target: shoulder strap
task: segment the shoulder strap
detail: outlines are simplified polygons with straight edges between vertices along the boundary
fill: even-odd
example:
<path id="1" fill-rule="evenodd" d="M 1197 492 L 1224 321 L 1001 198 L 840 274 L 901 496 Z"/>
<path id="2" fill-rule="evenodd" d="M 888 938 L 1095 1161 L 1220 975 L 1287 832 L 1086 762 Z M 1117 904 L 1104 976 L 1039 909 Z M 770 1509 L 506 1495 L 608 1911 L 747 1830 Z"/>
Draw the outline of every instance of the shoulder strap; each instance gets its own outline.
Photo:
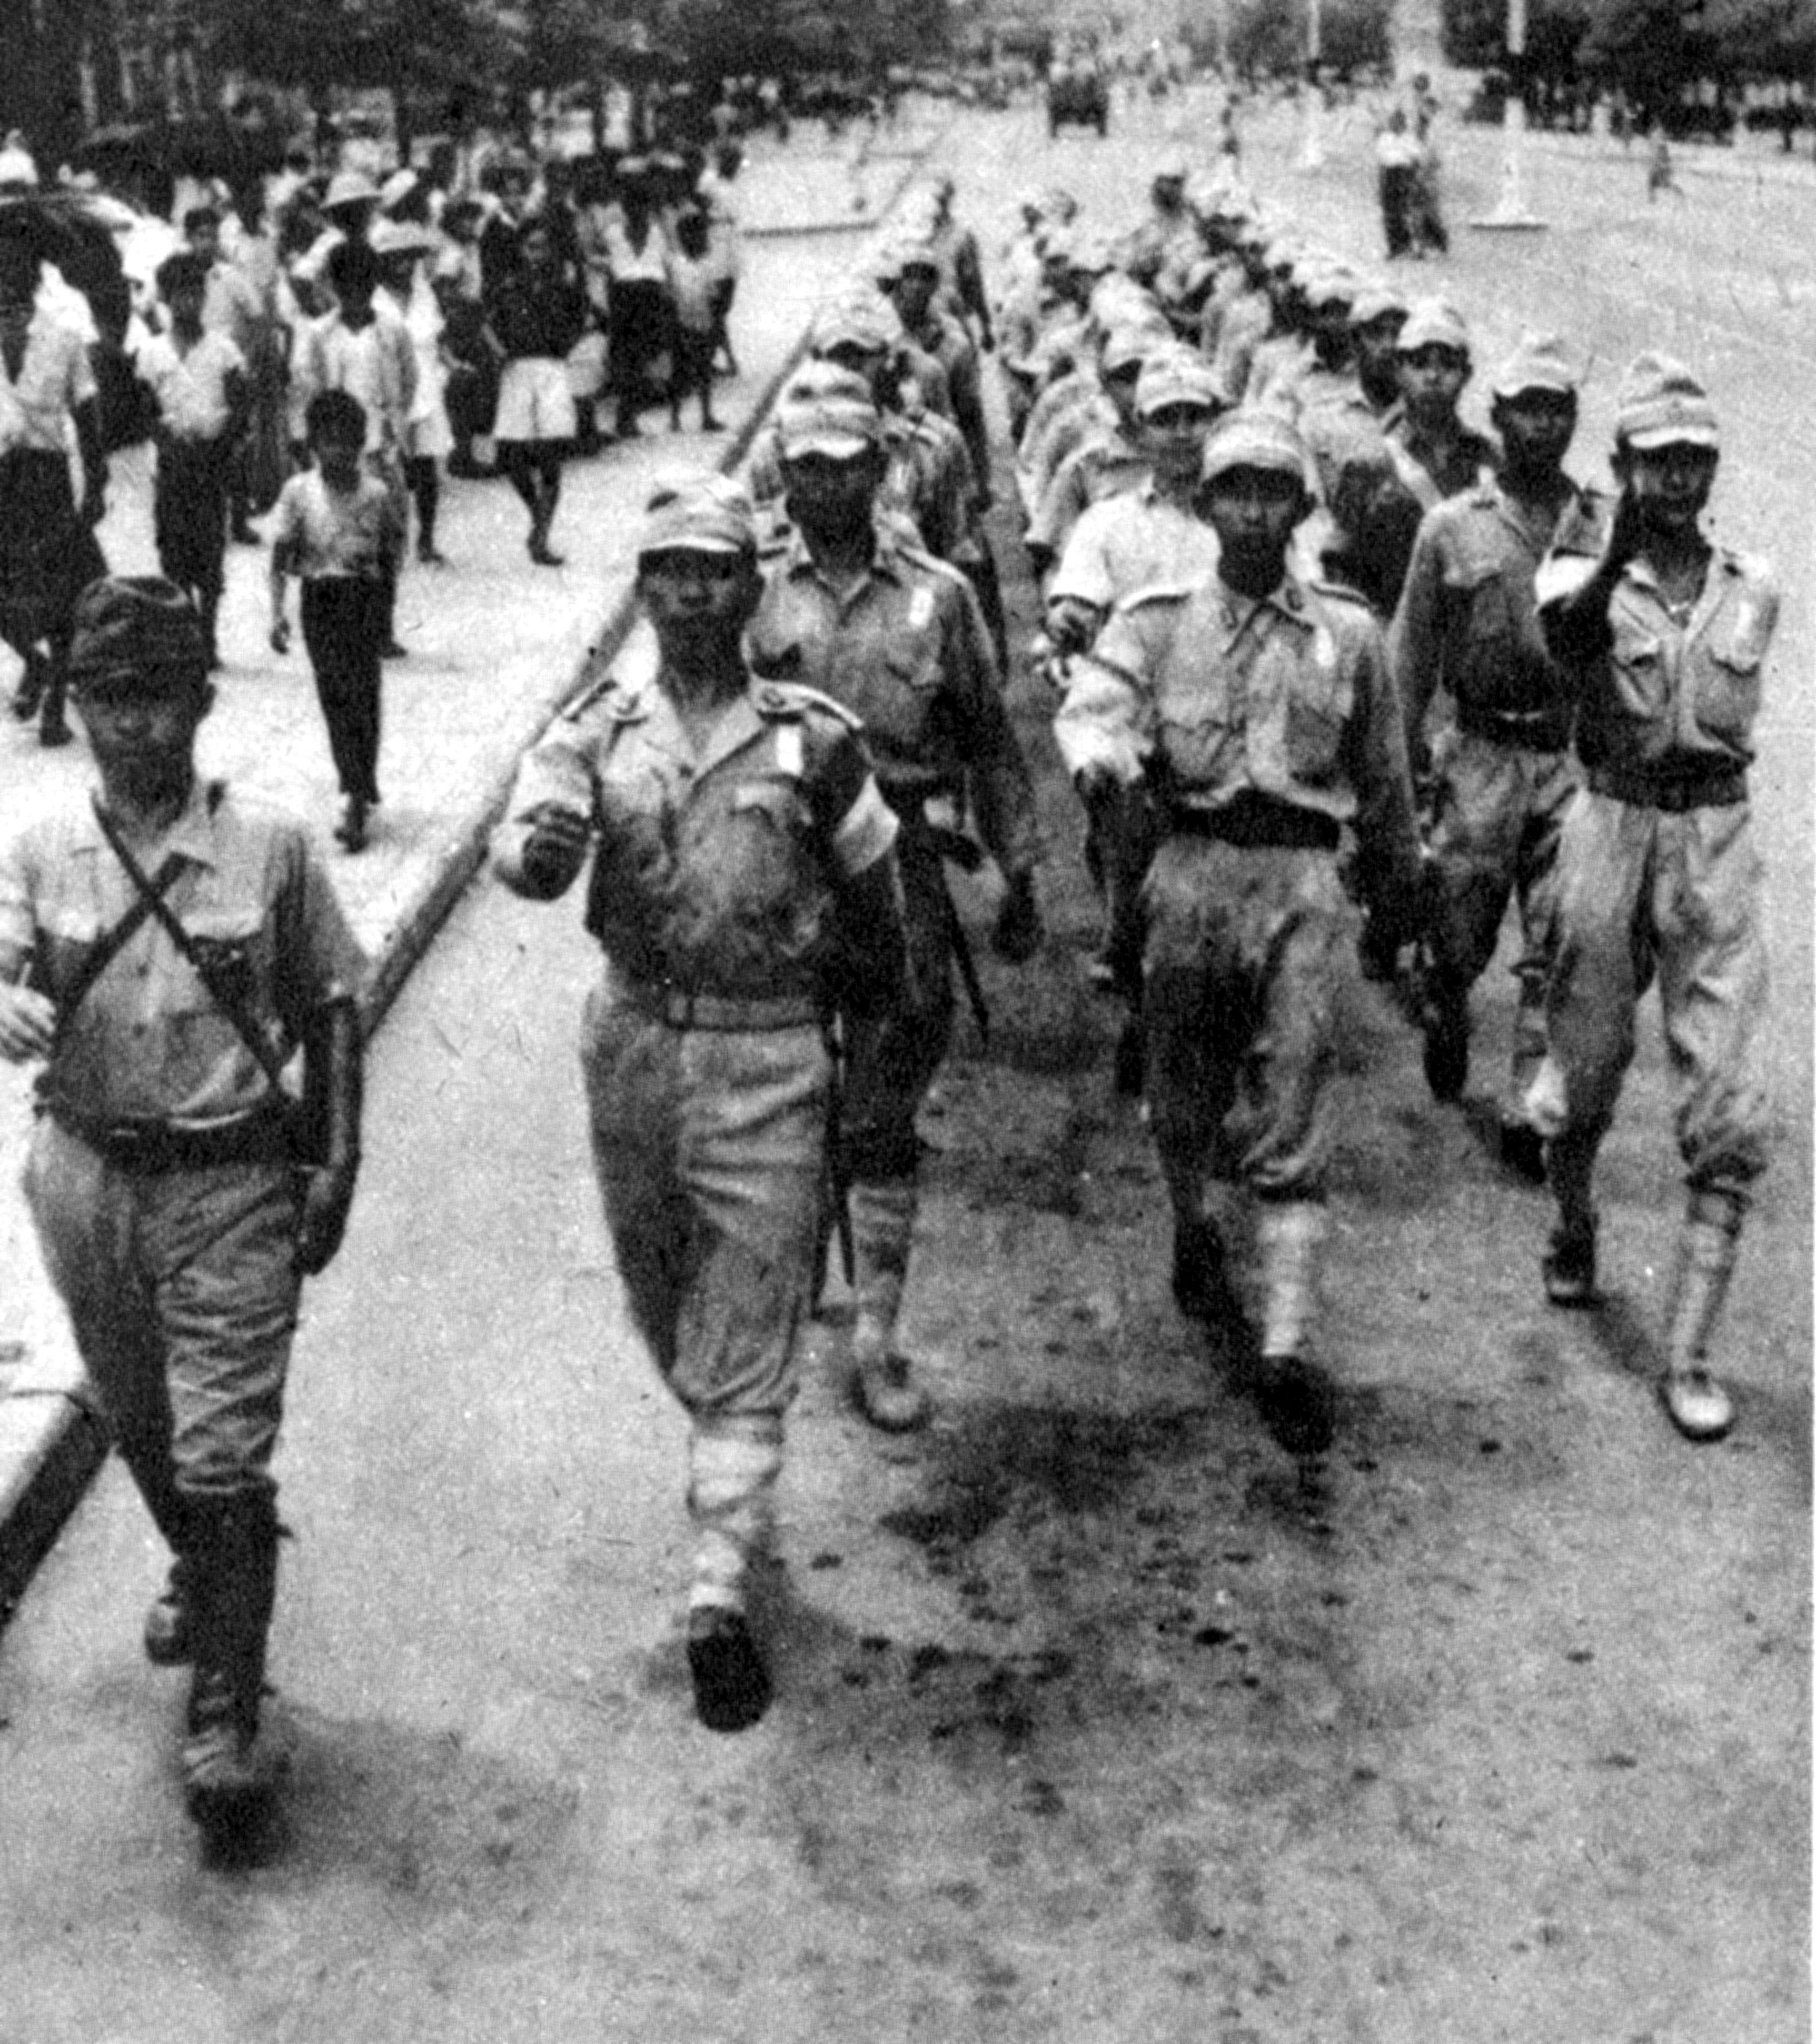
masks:
<path id="1" fill-rule="evenodd" d="M 281 1093 L 280 1066 L 264 1035 L 234 991 L 224 983 L 165 901 L 163 892 L 148 878 L 97 799 L 93 805 L 99 826 L 148 913 L 157 919 L 260 1068 L 274 1092 Z M 210 790 L 210 807 L 217 797 Z"/>
<path id="2" fill-rule="evenodd" d="M 88 952 L 60 1000 L 55 1034 L 60 1040 L 84 1000 L 108 967 L 153 912 L 153 899 L 160 899 L 176 878 L 184 863 L 179 854 L 171 853 L 152 876 L 139 886 L 137 898 L 117 921 L 105 932 Z"/>

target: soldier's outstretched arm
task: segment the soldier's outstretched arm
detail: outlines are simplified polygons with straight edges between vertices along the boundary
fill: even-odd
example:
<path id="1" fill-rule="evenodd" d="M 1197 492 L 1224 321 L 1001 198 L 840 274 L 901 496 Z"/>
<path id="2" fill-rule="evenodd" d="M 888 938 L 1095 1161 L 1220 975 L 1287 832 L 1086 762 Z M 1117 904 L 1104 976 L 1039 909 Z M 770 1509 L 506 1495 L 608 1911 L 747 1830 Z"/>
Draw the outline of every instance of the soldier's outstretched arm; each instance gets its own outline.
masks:
<path id="1" fill-rule="evenodd" d="M 569 717 L 525 757 L 503 821 L 494 837 L 493 863 L 499 878 L 514 891 L 532 900 L 548 901 L 560 897 L 577 878 L 587 857 L 594 801 L 594 781 L 586 740 L 575 719 Z"/>

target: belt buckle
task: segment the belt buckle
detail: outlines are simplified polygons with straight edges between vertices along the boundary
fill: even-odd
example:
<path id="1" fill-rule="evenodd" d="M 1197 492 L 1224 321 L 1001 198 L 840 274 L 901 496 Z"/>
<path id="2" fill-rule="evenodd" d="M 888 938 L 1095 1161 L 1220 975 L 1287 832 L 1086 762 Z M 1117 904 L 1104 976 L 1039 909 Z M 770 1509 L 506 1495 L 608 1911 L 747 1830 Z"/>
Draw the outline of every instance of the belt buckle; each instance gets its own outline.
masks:
<path id="1" fill-rule="evenodd" d="M 127 1121 L 106 1125 L 102 1135 L 102 1147 L 121 1164 L 131 1166 L 159 1154 L 167 1144 L 169 1132 L 165 1124 Z"/>

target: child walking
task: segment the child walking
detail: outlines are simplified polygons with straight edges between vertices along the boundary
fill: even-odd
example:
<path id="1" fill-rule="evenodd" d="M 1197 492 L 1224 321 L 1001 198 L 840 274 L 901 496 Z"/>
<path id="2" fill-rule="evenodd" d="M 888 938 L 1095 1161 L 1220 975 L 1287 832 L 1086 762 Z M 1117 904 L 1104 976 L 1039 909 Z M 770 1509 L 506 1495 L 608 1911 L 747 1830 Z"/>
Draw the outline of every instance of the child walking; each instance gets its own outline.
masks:
<path id="1" fill-rule="evenodd" d="M 289 478 L 275 508 L 270 581 L 271 648 L 280 655 L 288 651 L 290 634 L 284 604 L 288 576 L 302 579 L 301 624 L 345 805 L 336 836 L 350 854 L 364 847 L 369 809 L 380 800 L 375 774 L 379 747 L 382 659 L 389 628 L 388 604 L 405 539 L 404 520 L 394 493 L 361 459 L 367 428 L 364 407 L 348 393 L 333 389 L 317 393 L 307 406 L 306 426 L 314 467 Z"/>
<path id="2" fill-rule="evenodd" d="M 680 430 L 682 402 L 691 393 L 698 395 L 702 432 L 715 433 L 723 428 L 711 411 L 711 385 L 719 336 L 717 302 L 718 273 L 710 251 L 710 224 L 705 214 L 696 210 L 683 213 L 674 224 L 674 242 L 667 262 L 674 321 L 674 349 L 670 391 L 671 430 Z"/>

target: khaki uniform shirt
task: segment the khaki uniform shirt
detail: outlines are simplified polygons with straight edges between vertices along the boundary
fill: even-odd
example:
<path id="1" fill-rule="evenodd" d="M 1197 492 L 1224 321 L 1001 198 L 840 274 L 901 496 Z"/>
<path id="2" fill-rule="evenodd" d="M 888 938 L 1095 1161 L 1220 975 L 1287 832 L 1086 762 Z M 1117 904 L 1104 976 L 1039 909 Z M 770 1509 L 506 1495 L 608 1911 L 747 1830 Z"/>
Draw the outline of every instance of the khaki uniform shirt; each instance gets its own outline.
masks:
<path id="1" fill-rule="evenodd" d="M 1152 475 L 1152 459 L 1118 423 L 1111 428 L 1095 432 L 1063 461 L 1044 494 L 1026 536 L 1026 544 L 1056 555 L 1062 550 L 1081 516 L 1093 505 L 1140 487 Z"/>
<path id="2" fill-rule="evenodd" d="M 1094 504 L 1083 512 L 1073 528 L 1046 591 L 1048 601 L 1073 598 L 1107 614 L 1118 601 L 1149 586 L 1194 583 L 1215 568 L 1219 550 L 1214 530 L 1184 505 L 1160 494 L 1151 477 L 1136 487 Z"/>
<path id="3" fill-rule="evenodd" d="M 721 999 L 763 1000 L 819 995 L 833 936 L 833 918 L 840 878 L 863 873 L 893 847 L 898 825 L 875 785 L 850 716 L 810 690 L 760 682 L 726 708 L 699 751 L 668 696 L 652 679 L 609 685 L 596 699 L 561 720 L 525 759 L 494 851 L 506 879 L 521 875 L 533 810 L 547 803 L 592 821 L 598 836 L 588 917 L 615 973 L 633 982 L 660 982 Z"/>
<path id="4" fill-rule="evenodd" d="M 1098 763 L 1127 782 L 1145 779 L 1171 811 L 1212 813 L 1257 794 L 1355 828 L 1368 898 L 1403 908 L 1414 898 L 1420 858 L 1402 719 L 1378 626 L 1365 608 L 1343 592 L 1288 576 L 1261 601 L 1237 596 L 1217 578 L 1138 593 L 1118 608 L 1088 658 L 1077 663 L 1056 728 L 1069 769 Z"/>
<path id="5" fill-rule="evenodd" d="M 239 1118 L 268 1100 L 271 1086 L 259 1063 L 156 917 L 146 917 L 71 1012 L 60 1006 L 91 949 L 131 909 L 138 896 L 85 796 L 50 806 L 0 843 L 0 945 L 32 952 L 31 983 L 60 1005 L 57 1037 L 42 1085 L 98 1120 L 154 1119 L 197 1128 Z M 308 1020 L 325 1002 L 356 993 L 365 963 L 302 822 L 220 784 L 196 782 L 185 809 L 157 843 L 131 849 L 148 877 L 175 854 L 183 868 L 164 897 L 188 936 L 235 986 L 279 1066 L 298 1045 Z"/>
<path id="6" fill-rule="evenodd" d="M 1687 617 L 1679 619 L 1667 605 L 1649 564 L 1642 559 L 1629 563 L 1615 587 L 1608 608 L 1613 642 L 1604 658 L 1568 670 L 1577 705 L 1576 748 L 1585 768 L 1605 766 L 1668 779 L 1749 765 L 1754 756 L 1753 728 L 1760 708 L 1763 670 L 1778 617 L 1780 592 L 1774 574 L 1764 561 L 1718 546 L 1712 551 L 1702 590 Z M 1595 549 L 1562 533 L 1537 575 L 1541 621 L 1549 605 L 1581 587 L 1595 567 Z"/>
<path id="7" fill-rule="evenodd" d="M 1006 710 L 986 624 L 969 584 L 945 564 L 879 534 L 871 567 L 860 582 L 842 597 L 824 578 L 798 537 L 773 571 L 746 640 L 757 673 L 804 683 L 833 697 L 859 720 L 885 797 L 905 816 L 914 816 L 929 801 L 950 798 L 975 813 L 983 842 L 1006 874 L 1029 870 L 1038 852 L 1033 799 L 1026 764 Z"/>
<path id="8" fill-rule="evenodd" d="M 1536 527 L 1497 482 L 1488 482 L 1438 505 L 1423 519 L 1389 637 L 1390 659 L 1414 742 L 1435 694 L 1446 693 L 1461 713 L 1552 721 L 1563 728 L 1551 743 L 1561 745 L 1567 734 L 1573 687 L 1546 650 L 1537 613 L 1533 581 L 1541 558 L 1554 541 L 1593 556 L 1599 547 L 1603 521 L 1599 501 L 1574 487 L 1554 528 Z"/>

